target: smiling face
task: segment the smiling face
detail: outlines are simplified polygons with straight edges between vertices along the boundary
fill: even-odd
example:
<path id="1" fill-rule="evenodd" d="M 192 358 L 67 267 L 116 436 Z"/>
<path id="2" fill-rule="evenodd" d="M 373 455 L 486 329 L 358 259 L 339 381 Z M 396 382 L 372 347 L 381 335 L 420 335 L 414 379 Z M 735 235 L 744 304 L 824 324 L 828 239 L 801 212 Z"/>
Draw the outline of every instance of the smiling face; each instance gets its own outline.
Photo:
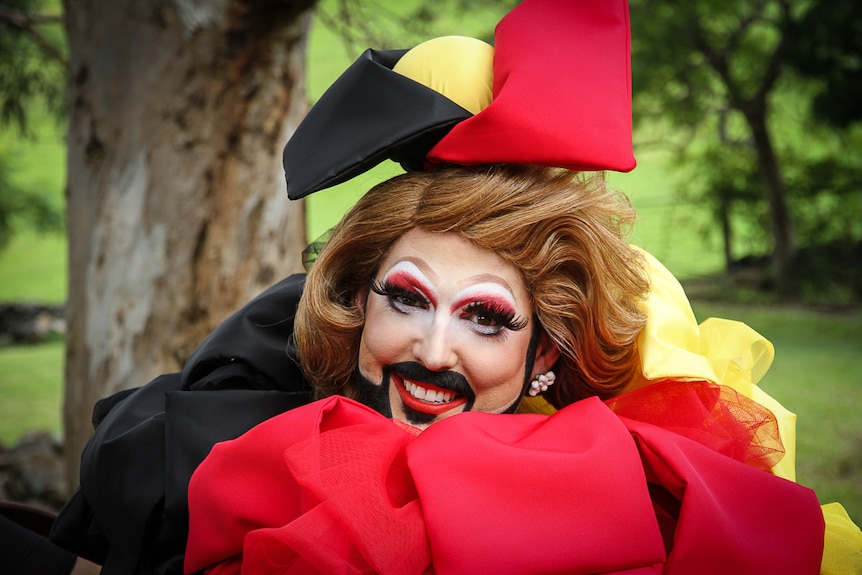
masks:
<path id="1" fill-rule="evenodd" d="M 392 417 L 423 428 L 435 421 L 468 410 L 497 413 L 513 410 L 518 404 L 527 377 L 550 368 L 556 355 L 546 350 L 548 343 L 542 340 L 535 368 L 529 374 L 525 372 L 534 319 L 528 293 L 521 276 L 514 267 L 495 254 L 480 248 L 454 233 L 433 233 L 415 228 L 399 239 L 383 261 L 367 295 L 364 326 L 359 351 L 359 374 L 390 407 Z"/>

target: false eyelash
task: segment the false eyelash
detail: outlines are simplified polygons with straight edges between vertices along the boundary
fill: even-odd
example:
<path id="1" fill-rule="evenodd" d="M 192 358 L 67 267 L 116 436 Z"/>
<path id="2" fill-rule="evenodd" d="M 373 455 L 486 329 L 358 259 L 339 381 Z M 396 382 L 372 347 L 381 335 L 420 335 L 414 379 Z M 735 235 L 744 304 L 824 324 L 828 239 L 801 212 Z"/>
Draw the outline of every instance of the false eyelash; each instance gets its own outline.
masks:
<path id="1" fill-rule="evenodd" d="M 520 317 L 516 318 L 514 311 L 497 303 L 479 301 L 470 304 L 464 308 L 464 312 L 479 313 L 489 317 L 510 331 L 519 331 L 524 329 L 528 324 L 528 319 L 524 317 Z"/>
<path id="2" fill-rule="evenodd" d="M 421 293 L 392 284 L 387 282 L 383 283 L 372 280 L 370 287 L 373 292 L 386 298 L 392 306 L 392 298 L 403 297 L 423 302 L 424 305 L 430 305 L 430 302 Z"/>

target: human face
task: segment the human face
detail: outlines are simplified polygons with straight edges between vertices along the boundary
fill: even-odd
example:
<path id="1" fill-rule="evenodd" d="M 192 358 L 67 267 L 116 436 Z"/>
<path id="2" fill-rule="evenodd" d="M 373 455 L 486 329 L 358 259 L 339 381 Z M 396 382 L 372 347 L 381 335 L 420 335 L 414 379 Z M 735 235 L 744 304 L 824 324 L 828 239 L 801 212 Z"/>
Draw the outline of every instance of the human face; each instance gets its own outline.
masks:
<path id="1" fill-rule="evenodd" d="M 516 408 L 527 378 L 526 361 L 534 320 L 528 292 L 518 271 L 495 253 L 480 248 L 454 233 L 433 233 L 418 228 L 410 231 L 397 241 L 383 261 L 367 295 L 365 322 L 360 344 L 358 366 L 361 377 L 387 396 L 393 417 L 423 429 L 433 422 L 467 410 L 498 413 Z"/>

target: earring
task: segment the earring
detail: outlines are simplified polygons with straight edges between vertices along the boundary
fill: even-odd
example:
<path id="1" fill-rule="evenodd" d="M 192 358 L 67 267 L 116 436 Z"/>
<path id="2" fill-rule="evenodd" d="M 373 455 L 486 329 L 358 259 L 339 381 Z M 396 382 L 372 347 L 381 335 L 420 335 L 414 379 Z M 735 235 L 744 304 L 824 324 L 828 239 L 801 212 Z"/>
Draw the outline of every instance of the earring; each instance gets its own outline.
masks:
<path id="1" fill-rule="evenodd" d="M 529 395 L 534 397 L 538 395 L 539 393 L 547 391 L 549 387 L 555 383 L 556 377 L 553 371 L 550 371 L 545 374 L 537 374 L 533 379 L 528 390 Z"/>

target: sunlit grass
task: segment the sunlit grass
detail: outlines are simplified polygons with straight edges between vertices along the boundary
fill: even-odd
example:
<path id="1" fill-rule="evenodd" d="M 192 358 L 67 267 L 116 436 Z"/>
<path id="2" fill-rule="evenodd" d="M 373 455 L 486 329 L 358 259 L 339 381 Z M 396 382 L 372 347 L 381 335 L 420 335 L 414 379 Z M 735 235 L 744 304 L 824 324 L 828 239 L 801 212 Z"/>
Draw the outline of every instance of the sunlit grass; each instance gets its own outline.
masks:
<path id="1" fill-rule="evenodd" d="M 862 312 L 825 313 L 804 309 L 773 307 L 757 307 L 695 302 L 694 307 L 699 321 L 711 316 L 732 318 L 745 322 L 772 342 L 776 350 L 775 361 L 760 386 L 797 415 L 797 480 L 815 490 L 822 502 L 841 501 L 856 521 L 862 520 L 862 414 L 862 363 L 858 352 L 862 349 Z"/>
<path id="2" fill-rule="evenodd" d="M 54 304 L 64 303 L 66 297 L 66 258 L 66 238 L 59 234 L 51 234 L 39 235 L 29 229 L 15 235 L 9 245 L 0 254 L 0 301 L 35 302 Z"/>
<path id="3" fill-rule="evenodd" d="M 792 309 L 731 306 L 694 302 L 699 319 L 712 315 L 744 320 L 775 343 L 778 358 L 761 386 L 798 415 L 798 479 L 816 489 L 822 501 L 841 500 L 856 520 L 862 519 L 862 420 L 858 413 L 862 400 L 862 366 L 857 357 L 862 345 L 862 318 L 858 313 L 842 316 Z M 649 250 L 680 277 L 700 276 L 722 269 L 721 251 L 715 237 L 702 237 L 696 230 L 708 216 L 703 209 L 679 201 L 665 165 L 673 159 L 661 154 L 638 151 L 639 167 L 632 174 L 611 175 L 611 182 L 630 197 L 641 215 L 631 240 Z M 60 433 L 63 360 L 63 344 L 56 341 L 41 345 L 0 348 L 0 443 L 14 442 L 26 431 L 40 428 Z M 0 252 L 0 301 L 39 301 L 58 304 L 66 298 L 66 239 L 27 232 L 17 236 L 7 250 Z M 0 146 L 19 146 L 21 150 L 15 175 L 62 200 L 64 169 L 61 130 L 43 122 L 37 141 L 23 144 L 8 133 L 0 135 Z M 331 227 L 357 198 L 373 184 L 400 171 L 395 165 L 387 164 L 337 188 L 311 197 L 306 203 L 310 240 Z M 316 28 L 310 41 L 309 96 L 313 101 L 348 66 L 354 56 L 328 31 Z"/>
<path id="4" fill-rule="evenodd" d="M 33 346 L 14 346 L 0 347 L 0 443 L 8 445 L 15 443 L 24 434 L 33 430 L 47 430 L 60 436 L 61 430 L 61 408 L 64 353 L 64 342 L 60 340 Z"/>

